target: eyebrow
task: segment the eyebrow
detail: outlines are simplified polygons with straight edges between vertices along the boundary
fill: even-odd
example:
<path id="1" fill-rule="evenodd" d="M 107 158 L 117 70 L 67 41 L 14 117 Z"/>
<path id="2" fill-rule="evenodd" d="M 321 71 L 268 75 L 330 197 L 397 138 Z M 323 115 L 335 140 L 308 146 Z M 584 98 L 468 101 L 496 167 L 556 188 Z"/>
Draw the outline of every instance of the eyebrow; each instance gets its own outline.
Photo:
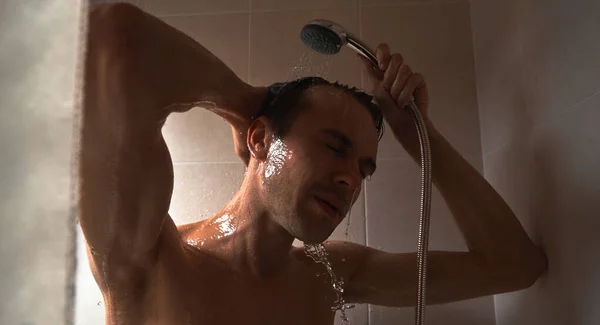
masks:
<path id="1" fill-rule="evenodd" d="M 338 140 L 346 147 L 351 149 L 354 147 L 353 143 L 347 135 L 340 131 L 335 129 L 321 129 L 320 132 L 337 139 Z M 375 171 L 377 167 L 376 163 L 374 159 L 370 157 L 365 157 L 360 159 L 363 161 L 367 164 L 372 168 L 371 174 L 373 174 Z"/>

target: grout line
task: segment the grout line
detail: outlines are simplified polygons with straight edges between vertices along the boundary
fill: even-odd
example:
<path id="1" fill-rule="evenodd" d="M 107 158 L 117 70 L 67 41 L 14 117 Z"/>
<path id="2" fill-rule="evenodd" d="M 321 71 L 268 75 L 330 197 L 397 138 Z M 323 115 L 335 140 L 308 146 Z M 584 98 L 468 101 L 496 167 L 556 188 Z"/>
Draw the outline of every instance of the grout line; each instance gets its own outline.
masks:
<path id="1" fill-rule="evenodd" d="M 345 9 L 350 9 L 353 7 L 351 6 L 335 6 L 331 7 L 316 8 L 298 8 L 276 9 L 265 9 L 253 10 L 253 12 L 258 13 L 267 13 L 288 12 L 305 11 L 309 12 L 322 11 L 334 10 Z"/>
<path id="2" fill-rule="evenodd" d="M 364 229 L 365 233 L 364 238 L 365 242 L 365 246 L 368 246 L 368 233 L 367 204 L 367 181 L 362 181 L 365 183 L 364 190 Z M 370 309 L 370 305 L 368 303 L 367 306 L 367 324 L 370 325 L 371 323 Z"/>
<path id="3" fill-rule="evenodd" d="M 237 14 L 266 13 L 293 12 L 312 12 L 316 9 L 306 8 L 274 9 L 267 9 L 253 10 L 250 8 L 247 10 L 215 11 L 216 12 L 190 12 L 184 13 L 162 14 L 156 14 L 154 15 L 160 18 L 171 17 L 198 16 L 218 15 Z M 414 1 L 397 4 L 386 4 L 362 5 L 362 0 L 359 4 L 360 8 L 395 7 L 399 7 L 426 6 L 444 4 L 451 4 L 463 2 L 468 0 L 441 0 L 437 1 L 428 1 L 424 2 L 420 1 Z M 315 10 L 323 11 L 345 9 L 351 9 L 351 6 L 339 6 L 335 7 L 328 7 L 317 9 Z"/>
<path id="4" fill-rule="evenodd" d="M 469 0 L 469 17 L 470 23 L 471 41 L 473 60 L 473 66 L 475 90 L 475 96 L 477 107 L 477 111 L 479 127 L 479 143 L 481 155 L 483 160 L 484 156 L 483 129 L 483 117 L 481 113 L 481 100 L 479 94 L 479 82 L 477 65 L 477 57 L 475 51 L 475 40 L 476 38 L 474 25 L 472 5 Z"/>
<path id="5" fill-rule="evenodd" d="M 600 96 L 600 88 L 589 95 L 578 101 L 574 104 L 563 110 L 551 115 L 544 118 L 538 123 L 534 123 L 531 127 L 530 131 L 528 135 L 532 135 L 537 132 L 546 127 L 552 122 L 556 119 L 562 116 L 575 109 L 579 106 L 584 103 L 589 99 L 596 96 Z M 507 140 L 488 152 L 484 153 L 482 151 L 482 158 L 485 158 L 496 153 L 502 149 L 508 146 L 513 144 L 518 141 L 522 141 L 521 137 L 515 137 L 515 138 Z"/>
<path id="6" fill-rule="evenodd" d="M 248 17 L 248 37 L 247 58 L 246 84 L 250 84 L 251 66 L 251 54 L 250 56 L 251 50 L 251 37 L 252 15 L 252 0 L 248 0 L 248 6 L 249 10 Z"/>
<path id="7" fill-rule="evenodd" d="M 358 0 L 357 4 L 358 10 L 358 19 L 359 37 L 362 41 L 364 39 L 363 34 L 362 10 L 362 0 Z M 363 82 L 363 70 L 360 66 L 360 64 L 358 64 L 359 72 L 359 79 L 360 77 L 359 83 L 360 87 L 364 92 L 365 86 Z"/>
<path id="8" fill-rule="evenodd" d="M 155 15 L 159 18 L 178 17 L 210 16 L 223 15 L 247 14 L 251 13 L 250 12 L 249 10 L 242 10 L 240 11 L 232 11 L 210 12 L 199 12 L 183 13 L 165 14 L 161 14 Z"/>
<path id="9" fill-rule="evenodd" d="M 363 192 L 364 192 L 364 199 L 363 197 L 364 203 L 364 226 L 365 230 L 364 241 L 366 246 L 368 246 L 368 233 L 367 210 L 367 183 L 365 180 L 365 184 Z"/>
<path id="10" fill-rule="evenodd" d="M 192 161 L 178 161 L 173 163 L 174 166 L 183 165 L 195 165 L 214 164 L 244 164 L 240 161 Z"/>
<path id="11" fill-rule="evenodd" d="M 372 4 L 362 5 L 363 8 L 369 8 L 388 7 L 392 7 L 415 6 L 424 6 L 444 4 L 451 4 L 463 2 L 468 2 L 468 0 L 438 0 L 436 1 L 408 1 L 400 3 L 386 4 Z"/>
<path id="12" fill-rule="evenodd" d="M 156 16 L 160 18 L 167 17 L 193 16 L 223 15 L 232 14 L 240 14 L 263 13 L 269 13 L 302 12 L 312 12 L 316 10 L 308 8 L 292 8 L 290 9 L 274 9 L 252 10 L 251 9 L 245 10 L 217 11 L 211 12 L 188 12 L 184 13 L 162 14 L 156 14 Z M 348 9 L 353 7 L 344 6 L 339 7 L 334 7 L 318 9 L 320 11 L 334 10 L 343 9 Z"/>
<path id="13" fill-rule="evenodd" d="M 546 126 L 556 118 L 560 117 L 564 115 L 583 104 L 588 100 L 600 94 L 600 87 L 595 90 L 593 90 L 590 94 L 585 96 L 570 106 L 550 116 L 543 118 L 540 122 L 533 125 L 531 130 L 538 130 Z"/>
<path id="14" fill-rule="evenodd" d="M 367 207 L 367 181 L 363 181 L 364 185 L 363 191 L 364 211 L 364 245 L 367 246 L 369 241 L 368 236 L 368 230 Z M 362 5 L 362 0 L 358 0 L 357 3 L 358 19 L 359 37 L 361 40 L 364 39 L 363 34 Z M 370 307 L 369 303 L 366 306 L 366 317 L 367 325 L 371 325 Z M 359 67 L 359 76 L 360 80 L 359 82 L 360 88 L 364 90 L 365 86 L 363 82 L 363 71 Z"/>
<path id="15" fill-rule="evenodd" d="M 409 157 L 387 157 L 383 158 L 377 158 L 377 161 L 413 161 L 413 158 Z"/>
<path id="16" fill-rule="evenodd" d="M 369 246 L 369 234 L 368 230 L 369 228 L 369 224 L 367 221 L 367 181 L 362 181 L 365 183 L 365 187 L 363 191 L 364 193 L 364 206 L 365 212 L 364 210 L 365 220 L 365 246 Z M 367 304 L 367 325 L 371 325 L 371 313 L 369 312 L 370 308 L 370 304 Z"/>

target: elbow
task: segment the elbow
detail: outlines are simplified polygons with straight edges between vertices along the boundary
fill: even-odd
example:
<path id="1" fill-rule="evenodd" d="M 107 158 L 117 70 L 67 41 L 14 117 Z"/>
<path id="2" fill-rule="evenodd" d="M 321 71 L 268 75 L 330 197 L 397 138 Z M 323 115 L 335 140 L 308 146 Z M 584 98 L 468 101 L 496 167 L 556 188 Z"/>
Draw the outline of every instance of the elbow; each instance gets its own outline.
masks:
<path id="1" fill-rule="evenodd" d="M 531 287 L 541 276 L 547 272 L 548 266 L 548 261 L 547 256 L 544 251 L 539 248 L 536 248 L 536 252 L 532 256 L 528 264 L 524 283 L 526 286 L 525 288 Z"/>
<path id="2" fill-rule="evenodd" d="M 513 291 L 522 290 L 533 286 L 542 275 L 545 274 L 548 268 L 548 260 L 546 254 L 541 249 L 537 248 L 535 252 L 517 262 L 512 263 L 508 267 L 504 267 L 504 283 L 511 289 L 506 291 Z"/>
<path id="3" fill-rule="evenodd" d="M 143 14 L 142 10 L 134 5 L 124 2 L 120 2 L 116 3 L 109 3 L 91 4 L 89 11 L 90 24 L 95 23 L 103 23 L 107 24 L 126 21 L 134 20 L 138 17 Z"/>
<path id="4" fill-rule="evenodd" d="M 145 14 L 142 10 L 135 6 L 127 3 L 104 3 L 90 6 L 88 21 L 88 47 L 95 49 L 101 48 L 113 50 L 130 48 L 132 41 L 136 34 L 144 18 Z"/>

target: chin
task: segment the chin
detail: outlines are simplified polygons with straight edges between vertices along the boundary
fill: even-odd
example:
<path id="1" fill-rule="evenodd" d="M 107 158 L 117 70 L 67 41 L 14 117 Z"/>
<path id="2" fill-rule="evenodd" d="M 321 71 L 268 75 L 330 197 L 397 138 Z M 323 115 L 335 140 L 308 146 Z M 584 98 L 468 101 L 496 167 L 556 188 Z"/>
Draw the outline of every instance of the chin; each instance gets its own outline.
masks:
<path id="1" fill-rule="evenodd" d="M 303 242 L 306 244 L 318 244 L 322 243 L 329 238 L 330 234 L 331 236 L 332 231 L 325 232 L 323 229 L 320 229 L 316 231 L 311 231 L 303 232 L 298 234 L 294 234 L 294 237 Z"/>
<path id="2" fill-rule="evenodd" d="M 295 223 L 289 225 L 288 232 L 297 239 L 307 244 L 318 244 L 322 243 L 329 238 L 339 223 L 335 222 L 331 219 L 327 219 L 320 214 L 312 211 L 306 211 L 308 212 L 296 215 Z"/>

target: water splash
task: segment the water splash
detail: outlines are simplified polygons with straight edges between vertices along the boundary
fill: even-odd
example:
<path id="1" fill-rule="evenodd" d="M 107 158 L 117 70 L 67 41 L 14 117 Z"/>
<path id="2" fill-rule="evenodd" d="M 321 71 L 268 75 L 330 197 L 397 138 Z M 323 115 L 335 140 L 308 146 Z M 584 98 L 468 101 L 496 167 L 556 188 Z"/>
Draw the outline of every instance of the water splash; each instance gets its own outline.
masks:
<path id="1" fill-rule="evenodd" d="M 338 278 L 333 271 L 332 265 L 328 259 L 328 255 L 323 244 L 308 244 L 304 243 L 304 248 L 306 255 L 313 259 L 314 262 L 324 265 L 326 267 L 327 273 L 330 277 L 333 289 L 336 294 L 336 299 L 331 309 L 334 310 L 340 310 L 342 322 L 345 324 L 351 324 L 346 314 L 346 310 L 355 307 L 352 305 L 346 305 L 343 297 L 344 287 L 344 281 L 342 277 Z"/>

